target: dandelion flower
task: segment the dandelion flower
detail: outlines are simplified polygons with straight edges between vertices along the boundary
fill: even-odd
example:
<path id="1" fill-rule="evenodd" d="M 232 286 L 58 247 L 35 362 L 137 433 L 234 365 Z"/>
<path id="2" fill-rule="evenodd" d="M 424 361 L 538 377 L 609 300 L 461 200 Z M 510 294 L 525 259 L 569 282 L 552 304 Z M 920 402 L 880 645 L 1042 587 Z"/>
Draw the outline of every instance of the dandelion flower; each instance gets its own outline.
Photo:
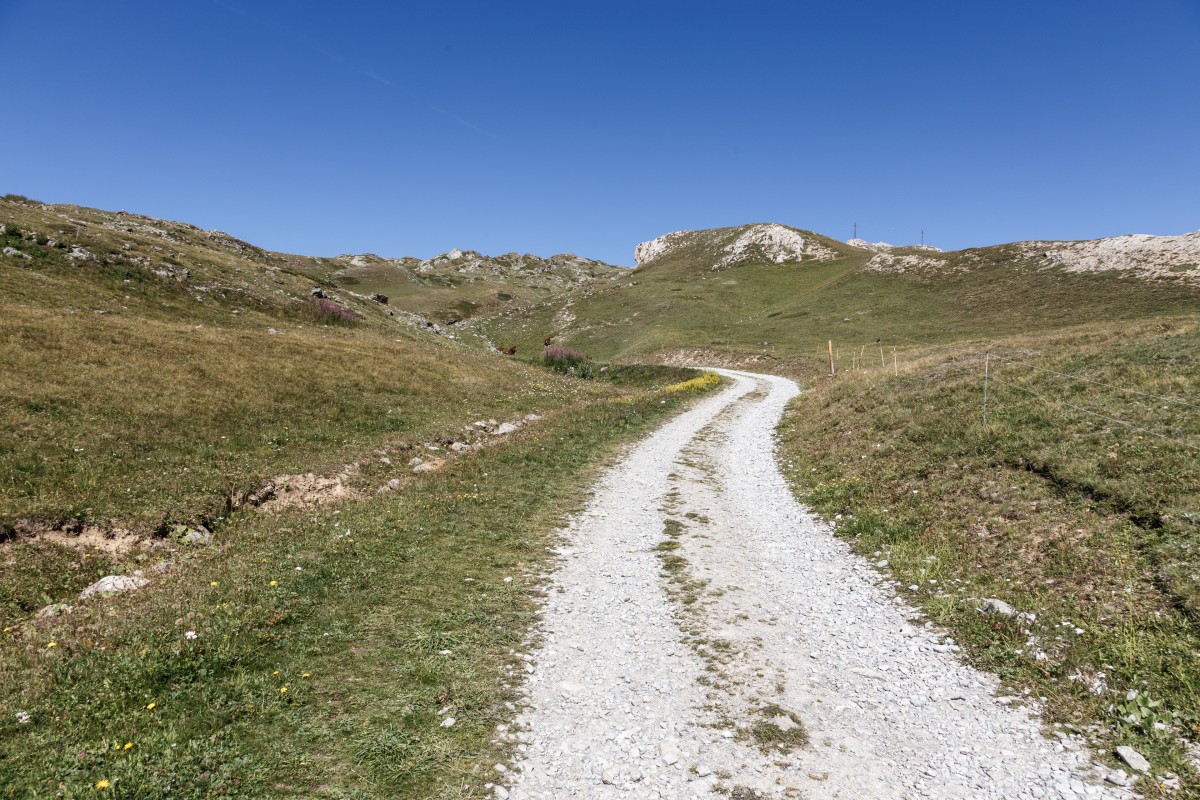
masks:
<path id="1" fill-rule="evenodd" d="M 110 781 L 106 779 L 102 779 L 96 783 L 95 788 L 98 789 L 106 789 L 110 787 Z"/>
<path id="2" fill-rule="evenodd" d="M 219 585 L 218 581 L 210 581 L 210 586 L 212 587 L 216 587 Z"/>
<path id="3" fill-rule="evenodd" d="M 193 630 L 189 630 L 184 633 L 185 639 L 190 640 L 194 640 L 198 638 L 198 634 Z"/>
<path id="4" fill-rule="evenodd" d="M 269 585 L 272 587 L 279 585 L 277 580 L 271 580 Z"/>
<path id="5" fill-rule="evenodd" d="M 126 742 L 122 749 L 127 751 L 128 750 L 132 749 L 134 745 L 133 745 L 132 741 L 127 741 L 129 742 Z"/>
<path id="6" fill-rule="evenodd" d="M 310 678 L 312 674 L 305 672 L 307 673 L 303 673 L 301 677 L 305 679 Z"/>
<path id="7" fill-rule="evenodd" d="M 272 672 L 272 676 L 277 676 L 280 674 L 280 670 L 276 670 Z"/>
<path id="8" fill-rule="evenodd" d="M 47 648 L 53 648 L 57 646 L 57 642 L 52 641 L 47 644 Z"/>
<path id="9" fill-rule="evenodd" d="M 152 710 L 156 707 L 156 703 L 155 702 L 151 702 L 146 706 L 146 710 Z"/>
<path id="10" fill-rule="evenodd" d="M 285 694 L 289 691 L 287 686 L 282 686 L 279 690 L 280 695 L 281 694 Z"/>

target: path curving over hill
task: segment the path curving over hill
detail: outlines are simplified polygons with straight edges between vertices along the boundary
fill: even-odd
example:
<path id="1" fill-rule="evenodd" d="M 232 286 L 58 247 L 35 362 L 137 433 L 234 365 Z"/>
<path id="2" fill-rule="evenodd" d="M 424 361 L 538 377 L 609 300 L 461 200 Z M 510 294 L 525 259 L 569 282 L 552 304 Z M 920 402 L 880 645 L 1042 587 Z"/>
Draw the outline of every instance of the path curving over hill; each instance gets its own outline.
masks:
<path id="1" fill-rule="evenodd" d="M 1076 740 L 1044 737 L 1028 711 L 999 702 L 994 678 L 962 665 L 945 639 L 922 625 L 873 570 L 794 501 L 774 461 L 773 430 L 797 386 L 784 378 L 722 370 L 732 385 L 662 427 L 601 479 L 592 502 L 567 531 L 560 565 L 551 581 L 517 732 L 518 758 L 497 795 L 516 798 L 709 797 L 724 789 L 736 797 L 874 798 L 1033 798 L 1130 797 L 1133 793 L 1103 781 L 1106 774 Z"/>

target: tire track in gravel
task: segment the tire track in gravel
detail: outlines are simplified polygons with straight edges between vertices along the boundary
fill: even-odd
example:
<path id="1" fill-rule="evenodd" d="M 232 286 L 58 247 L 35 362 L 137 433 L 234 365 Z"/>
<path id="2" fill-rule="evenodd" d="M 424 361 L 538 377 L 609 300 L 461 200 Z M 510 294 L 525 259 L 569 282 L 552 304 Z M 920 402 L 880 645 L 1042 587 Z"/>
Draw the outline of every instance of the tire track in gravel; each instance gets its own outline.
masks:
<path id="1" fill-rule="evenodd" d="M 589 507 L 568 526 L 543 610 L 525 701 L 513 733 L 518 753 L 500 798 L 702 798 L 711 796 L 837 798 L 1132 798 L 1130 790 L 1110 785 L 1081 742 L 1061 734 L 1046 739 L 1029 711 L 1000 703 L 995 678 L 962 665 L 943 636 L 924 626 L 875 571 L 794 500 L 774 460 L 774 428 L 797 386 L 786 378 L 718 370 L 732 384 L 660 428 L 600 479 Z M 809 743 L 797 747 L 800 730 L 788 730 L 795 719 L 805 727 Z"/>

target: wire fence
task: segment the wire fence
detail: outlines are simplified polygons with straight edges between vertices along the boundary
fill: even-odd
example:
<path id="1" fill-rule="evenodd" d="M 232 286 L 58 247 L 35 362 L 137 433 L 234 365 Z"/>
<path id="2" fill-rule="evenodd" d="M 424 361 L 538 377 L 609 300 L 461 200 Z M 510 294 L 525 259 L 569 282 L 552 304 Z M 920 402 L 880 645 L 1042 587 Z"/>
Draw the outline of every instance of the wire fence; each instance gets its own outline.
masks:
<path id="1" fill-rule="evenodd" d="M 946 343 L 927 342 L 896 336 L 887 346 L 881 341 L 838 345 L 829 340 L 816 349 L 823 360 L 828 359 L 830 375 L 835 375 L 839 372 L 899 372 L 902 352 L 905 357 L 905 371 L 912 372 L 914 357 L 924 359 L 950 355 L 959 357 L 978 369 L 980 382 L 980 414 L 985 426 L 988 420 L 989 401 L 994 415 L 997 399 L 992 387 L 999 386 L 1019 391 L 1039 401 L 1047 410 L 1062 416 L 1096 419 L 1194 451 L 1200 451 L 1200 444 L 1185 440 L 1175 431 L 1168 432 L 1144 421 L 1135 421 L 1078 401 L 1077 395 L 1082 387 L 1087 387 L 1098 400 L 1111 400 L 1114 392 L 1124 397 L 1163 405 L 1160 410 L 1175 410 L 1190 415 L 1193 410 L 1200 411 L 1200 404 L 1180 397 L 1146 391 L 1116 384 L 1089 375 L 1048 368 L 1003 351 L 1003 347 L 970 348 Z M 1022 383 L 1022 378 L 1008 374 L 1009 370 L 1028 370 L 1069 389 L 1072 398 L 1053 397 Z M 899 343 L 921 347 L 919 353 L 900 351 Z M 879 364 L 874 361 L 876 351 L 880 358 Z"/>

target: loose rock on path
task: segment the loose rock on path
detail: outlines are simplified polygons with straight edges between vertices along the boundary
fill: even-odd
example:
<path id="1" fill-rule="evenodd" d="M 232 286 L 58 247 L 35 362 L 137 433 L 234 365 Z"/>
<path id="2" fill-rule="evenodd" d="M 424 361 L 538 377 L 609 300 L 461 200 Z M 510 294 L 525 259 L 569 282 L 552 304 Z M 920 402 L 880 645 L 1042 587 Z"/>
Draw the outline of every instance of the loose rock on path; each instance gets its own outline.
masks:
<path id="1" fill-rule="evenodd" d="M 525 798 L 706 798 L 726 791 L 736 797 L 873 798 L 1132 798 L 1132 791 L 1103 781 L 1112 772 L 1095 764 L 1081 742 L 1062 734 L 1047 739 L 1028 710 L 998 701 L 996 678 L 963 665 L 943 636 L 923 625 L 874 570 L 794 500 L 774 460 L 774 428 L 797 387 L 784 378 L 721 370 L 732 385 L 660 428 L 600 481 L 590 507 L 571 524 L 543 611 L 539 640 L 516 733 L 518 756 L 496 795 Z M 798 744 L 796 721 L 807 731 L 808 744 Z"/>

